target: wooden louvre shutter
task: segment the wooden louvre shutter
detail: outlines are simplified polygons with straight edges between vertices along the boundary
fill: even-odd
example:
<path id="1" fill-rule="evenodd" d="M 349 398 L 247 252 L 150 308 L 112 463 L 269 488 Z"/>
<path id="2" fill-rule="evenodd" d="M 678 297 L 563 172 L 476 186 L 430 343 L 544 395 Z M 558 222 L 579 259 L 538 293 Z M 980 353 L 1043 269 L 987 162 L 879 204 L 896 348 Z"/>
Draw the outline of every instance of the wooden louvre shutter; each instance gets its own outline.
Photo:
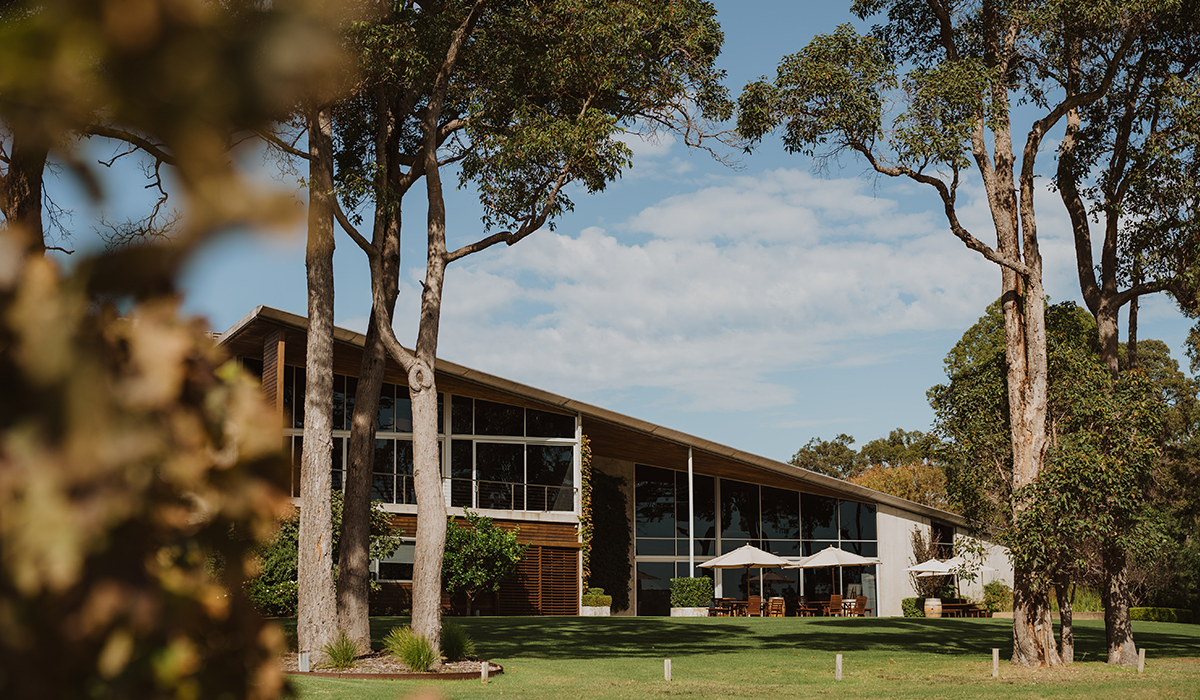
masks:
<path id="1" fill-rule="evenodd" d="M 528 549 L 515 574 L 503 582 L 499 594 L 499 614 L 520 616 L 539 615 L 578 615 L 578 549 L 538 546 L 534 545 Z"/>

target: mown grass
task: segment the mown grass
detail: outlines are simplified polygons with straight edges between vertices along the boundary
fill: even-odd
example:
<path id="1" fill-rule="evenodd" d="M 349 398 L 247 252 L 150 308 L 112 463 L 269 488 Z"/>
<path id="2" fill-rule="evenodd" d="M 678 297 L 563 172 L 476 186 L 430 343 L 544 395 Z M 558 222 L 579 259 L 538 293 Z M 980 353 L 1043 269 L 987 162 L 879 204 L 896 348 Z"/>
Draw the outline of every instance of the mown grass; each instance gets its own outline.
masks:
<path id="1" fill-rule="evenodd" d="M 548 618 L 456 618 L 475 641 L 479 656 L 503 664 L 505 672 L 485 687 L 477 681 L 426 683 L 406 681 L 365 681 L 295 678 L 300 699 L 394 700 L 420 692 L 427 697 L 464 698 L 568 698 L 575 700 L 611 698 L 766 698 L 811 696 L 837 698 L 1120 698 L 1124 700 L 1197 697 L 1200 686 L 1200 625 L 1133 622 L 1138 645 L 1147 648 L 1146 673 L 1104 665 L 1103 622 L 1076 622 L 1077 663 L 1064 669 L 1027 669 L 1011 666 L 1011 622 L 1006 620 L 871 618 L 862 619 Z M 408 618 L 372 618 L 372 633 L 377 641 Z M 1000 678 L 991 678 L 991 648 L 1001 648 Z M 843 681 L 834 680 L 834 657 L 843 653 Z M 664 658 L 672 659 L 672 682 L 663 681 Z"/>

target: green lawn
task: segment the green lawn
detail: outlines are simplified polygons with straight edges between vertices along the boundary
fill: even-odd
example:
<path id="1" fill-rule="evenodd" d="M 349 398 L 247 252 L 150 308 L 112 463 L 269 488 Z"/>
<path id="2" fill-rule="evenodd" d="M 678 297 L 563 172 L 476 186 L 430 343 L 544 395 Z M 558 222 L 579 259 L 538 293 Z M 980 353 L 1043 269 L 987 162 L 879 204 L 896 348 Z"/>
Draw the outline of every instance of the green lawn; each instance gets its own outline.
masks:
<path id="1" fill-rule="evenodd" d="M 982 619 L 624 618 L 489 618 L 454 619 L 474 637 L 479 655 L 503 665 L 506 671 L 485 687 L 476 680 L 432 683 L 301 678 L 294 681 L 301 700 L 394 700 L 425 689 L 447 698 L 638 698 L 651 697 L 728 698 L 827 697 L 834 698 L 1118 698 L 1122 700 L 1200 697 L 1200 625 L 1133 622 L 1138 645 L 1147 648 L 1146 673 L 1103 665 L 1103 622 L 1076 622 L 1077 663 L 1067 669 L 1021 669 L 1007 664 L 1011 643 L 1011 621 Z M 372 618 L 372 634 L 377 642 L 393 626 L 408 622 L 405 618 Z M 991 678 L 991 648 L 1001 648 L 1000 679 Z M 844 680 L 833 679 L 836 653 L 844 654 Z M 664 658 L 672 659 L 672 682 L 663 681 Z"/>

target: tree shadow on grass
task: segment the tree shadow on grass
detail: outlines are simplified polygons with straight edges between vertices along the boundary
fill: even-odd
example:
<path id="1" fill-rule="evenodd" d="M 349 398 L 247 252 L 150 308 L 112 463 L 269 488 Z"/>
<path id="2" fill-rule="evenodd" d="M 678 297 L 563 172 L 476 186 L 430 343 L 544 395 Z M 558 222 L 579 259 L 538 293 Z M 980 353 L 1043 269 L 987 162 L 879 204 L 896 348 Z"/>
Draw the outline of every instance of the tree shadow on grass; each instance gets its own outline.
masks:
<path id="1" fill-rule="evenodd" d="M 591 659 L 605 657 L 652 657 L 751 652 L 755 650 L 805 649 L 841 653 L 867 650 L 991 657 L 991 648 L 999 648 L 1004 659 L 1011 655 L 1012 626 L 1009 620 L 883 618 L 810 620 L 768 619 L 679 620 L 670 618 L 537 618 L 445 618 L 463 625 L 475 641 L 480 654 L 493 658 Z M 1200 627 L 1159 623 L 1135 623 L 1135 638 L 1139 646 L 1151 649 L 1154 657 L 1196 657 L 1200 648 Z M 1076 660 L 1102 660 L 1106 655 L 1103 622 L 1085 621 L 1075 623 Z"/>

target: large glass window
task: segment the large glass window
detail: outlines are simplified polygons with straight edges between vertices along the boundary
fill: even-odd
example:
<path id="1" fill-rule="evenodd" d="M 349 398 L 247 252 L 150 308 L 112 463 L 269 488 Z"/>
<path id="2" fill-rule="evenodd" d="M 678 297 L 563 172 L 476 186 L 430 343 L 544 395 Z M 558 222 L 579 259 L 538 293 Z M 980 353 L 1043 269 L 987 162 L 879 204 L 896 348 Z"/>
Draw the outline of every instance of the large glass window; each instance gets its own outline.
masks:
<path id="1" fill-rule="evenodd" d="M 837 520 L 838 510 L 838 503 L 837 499 L 811 494 L 801 494 L 802 539 L 809 540 L 836 540 L 838 536 Z"/>
<path id="2" fill-rule="evenodd" d="M 375 561 L 376 578 L 381 581 L 398 582 L 411 582 L 412 578 L 415 547 L 415 540 L 403 540 L 398 550 L 390 557 Z"/>
<path id="3" fill-rule="evenodd" d="M 635 474 L 636 553 L 642 555 L 673 555 L 675 551 L 675 471 L 637 464 Z"/>
<path id="4" fill-rule="evenodd" d="M 477 435 L 504 436 L 524 436 L 524 408 L 481 400 L 475 400 L 475 429 Z"/>
<path id="5" fill-rule="evenodd" d="M 523 510 L 525 506 L 524 475 L 524 452 L 522 444 L 476 442 L 476 476 L 478 483 L 478 507 L 483 508 L 510 510 Z"/>
<path id="6" fill-rule="evenodd" d="M 529 510 L 543 510 L 568 511 L 573 510 L 574 487 L 574 450 L 572 446 L 556 445 L 526 445 L 526 487 Z"/>
<path id="7" fill-rule="evenodd" d="M 850 501 L 841 501 L 839 510 L 841 539 L 846 540 L 877 540 L 876 529 L 876 506 L 872 504 L 861 503 Z"/>
<path id="8" fill-rule="evenodd" d="M 757 541 L 761 538 L 759 518 L 759 489 L 757 485 L 723 479 L 721 483 L 721 507 L 722 539 L 728 539 Z M 724 551 L 730 551 L 728 547 L 723 546 Z"/>

